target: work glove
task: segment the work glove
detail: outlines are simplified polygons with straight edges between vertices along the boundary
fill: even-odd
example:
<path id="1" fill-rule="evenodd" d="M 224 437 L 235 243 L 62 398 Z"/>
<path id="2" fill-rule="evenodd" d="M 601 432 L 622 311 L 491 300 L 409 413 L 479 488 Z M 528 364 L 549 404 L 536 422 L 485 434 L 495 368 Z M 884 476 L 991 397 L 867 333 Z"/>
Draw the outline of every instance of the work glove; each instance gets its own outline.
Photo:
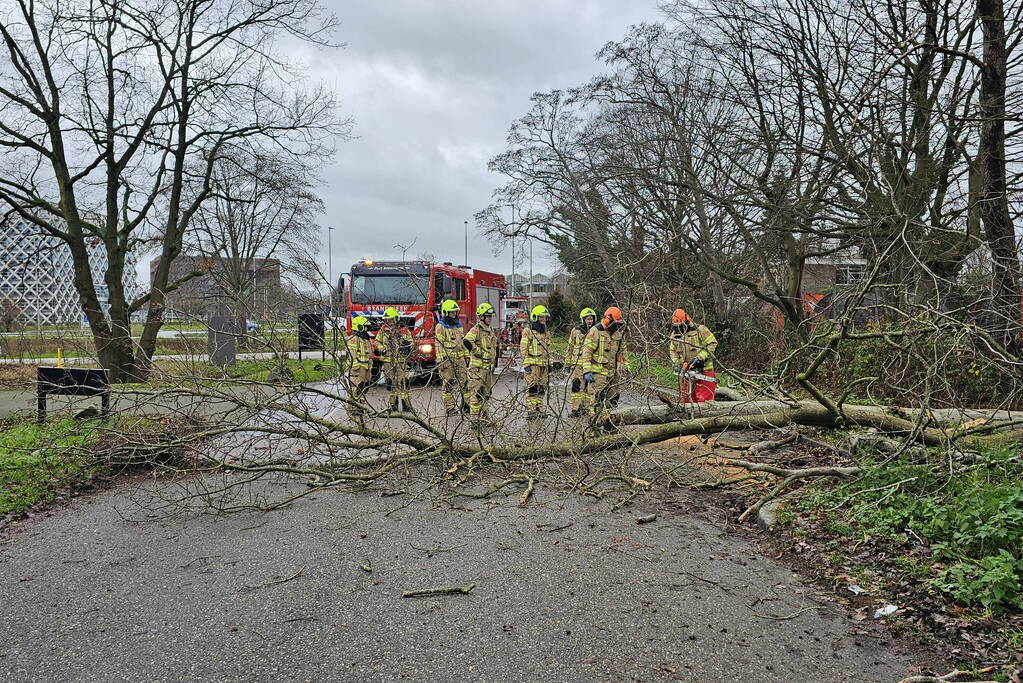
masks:
<path id="1" fill-rule="evenodd" d="M 584 372 L 583 378 L 585 382 L 590 383 L 594 381 L 594 373 L 590 372 L 586 372 L 585 374 Z"/>
<path id="2" fill-rule="evenodd" d="M 528 375 L 532 373 L 531 372 L 534 366 L 530 365 L 524 367 L 524 374 Z"/>
<path id="3" fill-rule="evenodd" d="M 682 368 L 680 364 L 674 364 L 673 367 L 673 373 L 677 376 L 682 374 Z"/>
<path id="4" fill-rule="evenodd" d="M 689 369 L 698 372 L 703 370 L 705 364 L 704 360 L 697 357 L 692 360 L 689 365 Z"/>

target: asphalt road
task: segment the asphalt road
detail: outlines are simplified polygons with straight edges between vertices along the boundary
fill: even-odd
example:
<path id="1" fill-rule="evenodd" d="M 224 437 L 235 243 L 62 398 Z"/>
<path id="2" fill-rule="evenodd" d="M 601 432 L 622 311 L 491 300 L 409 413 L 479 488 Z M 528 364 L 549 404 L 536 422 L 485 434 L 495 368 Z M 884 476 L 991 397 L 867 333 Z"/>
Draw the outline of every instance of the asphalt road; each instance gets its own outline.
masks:
<path id="1" fill-rule="evenodd" d="M 607 503 L 540 488 L 528 508 L 519 508 L 517 496 L 464 503 L 469 510 L 436 509 L 423 499 L 385 517 L 409 498 L 325 491 L 278 512 L 157 517 L 149 511 L 153 494 L 172 494 L 169 482 L 149 482 L 144 489 L 125 487 L 76 501 L 68 508 L 26 523 L 0 542 L 0 592 L 5 597 L 0 626 L 0 679 L 12 681 L 348 680 L 511 681 L 895 681 L 907 673 L 912 658 L 819 598 L 787 570 L 762 557 L 746 540 L 723 533 L 712 509 L 707 512 L 685 492 L 610 514 Z M 403 599 L 404 590 L 475 583 L 469 595 Z M 636 517 L 656 510 L 658 521 L 637 526 Z"/>

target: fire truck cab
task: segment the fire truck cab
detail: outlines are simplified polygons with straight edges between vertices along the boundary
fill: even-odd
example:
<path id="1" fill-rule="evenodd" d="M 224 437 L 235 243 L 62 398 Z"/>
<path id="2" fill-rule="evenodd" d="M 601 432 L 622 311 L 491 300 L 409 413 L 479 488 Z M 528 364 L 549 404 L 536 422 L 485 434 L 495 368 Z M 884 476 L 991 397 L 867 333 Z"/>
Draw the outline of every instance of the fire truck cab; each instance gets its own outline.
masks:
<path id="1" fill-rule="evenodd" d="M 384 310 L 392 306 L 400 312 L 400 324 L 412 333 L 414 342 L 412 361 L 425 369 L 436 361 L 434 330 L 439 318 L 439 307 L 442 301 L 449 298 L 457 302 L 460 309 L 459 316 L 466 330 L 476 322 L 475 308 L 485 301 L 491 303 L 497 311 L 502 310 L 502 303 L 505 293 L 505 279 L 502 275 L 448 262 L 434 263 L 427 261 L 380 261 L 364 260 L 352 266 L 349 281 L 343 295 L 349 321 L 356 316 L 362 315 L 369 319 L 370 335 L 375 336 L 382 323 Z M 494 324 L 501 327 L 502 321 L 496 315 Z"/>

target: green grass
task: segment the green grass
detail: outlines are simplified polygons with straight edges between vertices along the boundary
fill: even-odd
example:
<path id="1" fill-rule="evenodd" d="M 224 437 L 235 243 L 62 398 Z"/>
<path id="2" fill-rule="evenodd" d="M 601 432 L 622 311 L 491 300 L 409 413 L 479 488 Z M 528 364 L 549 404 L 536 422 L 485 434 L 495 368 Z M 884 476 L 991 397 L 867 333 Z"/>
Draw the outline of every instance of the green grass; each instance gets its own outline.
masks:
<path id="1" fill-rule="evenodd" d="M 226 381 L 244 381 L 267 382 L 278 363 L 274 359 L 238 360 L 234 365 L 222 368 L 205 361 L 190 362 L 169 360 L 157 362 L 157 366 L 167 374 L 165 376 L 155 375 L 150 383 L 142 384 L 138 383 L 117 385 L 120 388 L 140 388 L 177 385 L 166 377 L 197 379 L 201 383 L 216 383 Z M 318 352 L 314 358 L 305 358 L 301 361 L 294 359 L 286 359 L 283 365 L 293 373 L 295 383 L 311 383 L 324 381 L 336 378 L 339 373 L 339 367 L 328 354 L 326 361 L 321 360 Z"/>
<path id="2" fill-rule="evenodd" d="M 95 465 L 88 452 L 89 448 L 98 438 L 97 421 L 79 422 L 69 419 L 39 425 L 22 419 L 0 420 L 0 515 L 22 512 L 38 503 L 52 500 L 58 491 L 88 478 Z"/>
<path id="3" fill-rule="evenodd" d="M 1023 610 L 1023 493 L 1023 465 L 1013 460 L 1019 451 L 1014 448 L 989 448 L 964 472 L 949 477 L 943 467 L 913 462 L 864 462 L 864 475 L 849 484 L 819 489 L 801 499 L 798 506 L 818 520 L 823 528 L 834 535 L 881 540 L 894 549 L 895 555 L 924 539 L 931 552 L 922 559 L 906 556 L 893 562 L 906 573 L 924 579 L 929 590 L 966 606 L 977 607 L 995 613 Z"/>
<path id="4" fill-rule="evenodd" d="M 266 382 L 276 365 L 276 361 L 269 360 L 243 360 L 223 370 L 208 363 L 199 364 L 199 369 L 203 376 L 214 378 L 225 378 Z M 294 359 L 285 360 L 285 366 L 294 373 L 295 381 L 301 383 L 319 382 L 338 377 L 338 368 L 329 356 L 325 362 L 318 357 L 314 359 L 305 358 L 301 361 Z"/>

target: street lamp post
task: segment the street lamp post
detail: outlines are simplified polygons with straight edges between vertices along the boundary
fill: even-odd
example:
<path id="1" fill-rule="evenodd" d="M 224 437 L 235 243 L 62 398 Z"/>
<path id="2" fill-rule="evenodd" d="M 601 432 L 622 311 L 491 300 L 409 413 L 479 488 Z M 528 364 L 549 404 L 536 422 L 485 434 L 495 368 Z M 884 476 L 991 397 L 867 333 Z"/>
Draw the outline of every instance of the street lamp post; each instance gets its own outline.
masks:
<path id="1" fill-rule="evenodd" d="M 329 316 L 332 322 L 333 321 L 334 313 L 334 298 L 332 272 L 332 232 L 334 228 L 331 226 L 327 226 L 328 234 L 328 276 Z"/>
<path id="2" fill-rule="evenodd" d="M 464 258 L 463 265 L 467 266 L 469 265 L 468 258 L 468 220 L 463 220 L 464 228 Z"/>
<path id="3" fill-rule="evenodd" d="M 333 226 L 327 226 L 328 234 L 328 295 L 329 299 L 328 310 L 328 314 L 332 336 L 332 348 L 336 356 L 336 328 L 337 328 L 334 311 L 334 305 L 335 295 L 332 271 L 332 238 Z"/>

